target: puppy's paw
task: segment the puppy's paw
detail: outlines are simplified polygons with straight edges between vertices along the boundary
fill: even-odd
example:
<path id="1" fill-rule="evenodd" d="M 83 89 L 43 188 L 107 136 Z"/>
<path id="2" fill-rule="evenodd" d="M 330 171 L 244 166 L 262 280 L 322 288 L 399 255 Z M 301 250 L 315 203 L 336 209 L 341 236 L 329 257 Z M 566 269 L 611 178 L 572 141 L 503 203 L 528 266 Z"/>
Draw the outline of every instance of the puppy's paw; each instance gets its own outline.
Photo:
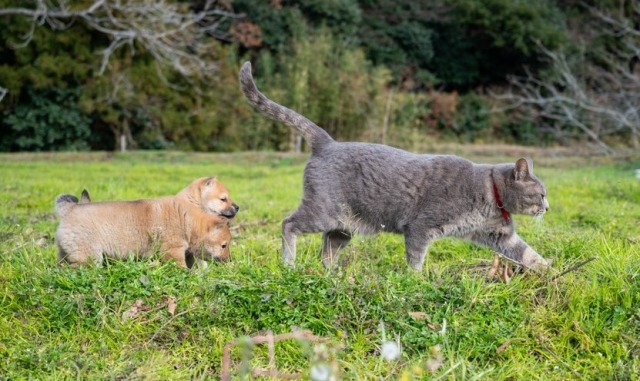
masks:
<path id="1" fill-rule="evenodd" d="M 204 260 L 200 259 L 198 259 L 197 258 L 196 263 L 197 268 L 204 269 L 206 269 L 208 266 L 208 262 Z"/>

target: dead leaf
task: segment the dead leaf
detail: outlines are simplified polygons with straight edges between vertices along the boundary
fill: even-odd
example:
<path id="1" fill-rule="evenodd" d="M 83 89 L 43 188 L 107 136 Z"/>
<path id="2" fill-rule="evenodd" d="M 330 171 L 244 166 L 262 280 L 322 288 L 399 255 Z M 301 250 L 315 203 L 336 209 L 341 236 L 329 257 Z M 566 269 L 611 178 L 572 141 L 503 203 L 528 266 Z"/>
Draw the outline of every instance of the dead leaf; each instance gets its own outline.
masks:
<path id="1" fill-rule="evenodd" d="M 512 265 L 508 263 L 506 264 L 505 265 L 505 271 L 509 277 L 510 278 L 512 278 L 514 274 L 514 269 Z"/>
<path id="2" fill-rule="evenodd" d="M 413 318 L 417 320 L 427 320 L 430 318 L 429 315 L 423 312 L 409 312 L 409 315 Z"/>
<path id="3" fill-rule="evenodd" d="M 427 325 L 431 330 L 435 331 L 439 331 L 440 329 L 440 325 L 435 323 L 428 323 Z"/>
<path id="4" fill-rule="evenodd" d="M 171 296 L 166 298 L 167 309 L 170 315 L 173 316 L 174 316 L 176 311 L 177 306 L 176 299 L 173 297 Z"/>
<path id="5" fill-rule="evenodd" d="M 498 270 L 500 263 L 499 257 L 498 255 L 494 255 L 491 267 L 487 275 L 488 280 L 489 279 L 492 279 L 495 275 Z"/>
<path id="6" fill-rule="evenodd" d="M 498 353 L 498 354 L 503 352 L 510 346 L 513 341 L 520 340 L 525 340 L 521 338 L 510 338 L 512 339 L 508 339 L 496 349 L 496 353 Z"/>
<path id="7" fill-rule="evenodd" d="M 144 304 L 142 300 L 138 299 L 133 304 L 129 309 L 122 314 L 122 320 L 125 321 L 129 319 L 132 319 L 138 316 L 141 311 L 142 311 Z"/>
<path id="8" fill-rule="evenodd" d="M 509 284 L 511 280 L 510 269 L 510 264 L 506 263 L 505 263 L 502 274 L 501 278 L 505 284 Z"/>

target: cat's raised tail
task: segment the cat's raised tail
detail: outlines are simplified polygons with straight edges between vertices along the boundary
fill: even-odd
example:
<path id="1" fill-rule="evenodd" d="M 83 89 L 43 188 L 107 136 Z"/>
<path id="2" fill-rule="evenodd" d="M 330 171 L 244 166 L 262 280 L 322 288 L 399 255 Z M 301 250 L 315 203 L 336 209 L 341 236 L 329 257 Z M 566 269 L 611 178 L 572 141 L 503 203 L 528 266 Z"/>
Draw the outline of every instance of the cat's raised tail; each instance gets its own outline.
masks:
<path id="1" fill-rule="evenodd" d="M 250 104 L 255 108 L 272 119 L 283 123 L 300 133 L 309 144 L 314 152 L 318 151 L 327 144 L 334 141 L 328 133 L 320 127 L 305 117 L 294 111 L 274 102 L 269 99 L 257 89 L 252 76 L 251 68 L 251 64 L 248 60 L 243 65 L 240 71 L 239 78 L 241 86 L 245 96 Z"/>

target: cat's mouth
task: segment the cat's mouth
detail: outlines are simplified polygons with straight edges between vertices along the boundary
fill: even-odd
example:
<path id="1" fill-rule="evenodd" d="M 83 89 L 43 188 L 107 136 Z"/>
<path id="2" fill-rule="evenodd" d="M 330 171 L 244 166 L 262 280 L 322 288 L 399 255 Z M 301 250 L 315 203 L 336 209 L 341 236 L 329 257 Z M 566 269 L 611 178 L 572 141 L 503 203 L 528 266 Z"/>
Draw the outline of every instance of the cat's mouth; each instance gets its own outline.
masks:
<path id="1" fill-rule="evenodd" d="M 542 208 L 535 210 L 532 214 L 533 216 L 539 219 L 543 219 L 541 218 L 545 215 L 546 211 L 544 208 Z"/>
<path id="2" fill-rule="evenodd" d="M 539 207 L 531 207 L 523 213 L 534 217 L 541 218 L 546 212 L 547 211 L 543 208 Z"/>

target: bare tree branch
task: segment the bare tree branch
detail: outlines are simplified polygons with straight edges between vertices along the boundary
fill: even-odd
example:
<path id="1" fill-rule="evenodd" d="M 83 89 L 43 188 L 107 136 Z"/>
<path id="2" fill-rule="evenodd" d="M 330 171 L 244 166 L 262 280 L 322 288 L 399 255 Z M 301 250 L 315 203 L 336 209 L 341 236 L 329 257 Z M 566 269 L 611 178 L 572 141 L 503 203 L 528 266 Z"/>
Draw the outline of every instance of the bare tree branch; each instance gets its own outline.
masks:
<path id="1" fill-rule="evenodd" d="M 548 120 L 555 125 L 557 132 L 564 135 L 571 131 L 579 131 L 578 136 L 586 137 L 603 151 L 611 154 L 614 150 L 608 142 L 608 136 L 624 134 L 631 137 L 630 145 L 636 148 L 640 147 L 640 63 L 629 64 L 640 60 L 640 29 L 628 18 L 613 15 L 597 10 L 591 9 L 592 13 L 599 22 L 603 34 L 615 35 L 619 42 L 617 51 L 601 56 L 597 65 L 582 58 L 576 62 L 571 62 L 564 53 L 551 51 L 540 45 L 541 50 L 547 57 L 555 74 L 554 78 L 542 79 L 529 73 L 524 76 L 510 78 L 511 89 L 495 97 L 506 102 L 498 110 L 506 110 L 518 108 L 528 109 L 543 120 Z M 640 7 L 635 7 L 634 17 L 640 16 Z"/>
<path id="2" fill-rule="evenodd" d="M 26 18 L 31 21 L 30 28 L 15 48 L 26 46 L 33 38 L 35 29 L 45 23 L 55 30 L 62 30 L 79 21 L 88 27 L 109 37 L 111 43 L 101 51 L 102 59 L 99 72 L 101 75 L 108 66 L 111 56 L 126 45 L 134 55 L 136 46 L 150 53 L 159 64 L 173 69 L 185 76 L 203 72 L 215 72 L 217 67 L 215 62 L 203 58 L 201 52 L 207 50 L 206 36 L 219 36 L 223 34 L 219 29 L 221 22 L 235 15 L 222 7 L 214 0 L 207 0 L 202 9 L 197 11 L 190 10 L 186 4 L 169 2 L 164 0 L 96 0 L 88 6 L 81 9 L 74 9 L 67 0 L 56 2 L 48 2 L 44 0 L 35 0 L 33 8 L 8 8 L 0 9 L 0 16 L 13 16 Z"/>

